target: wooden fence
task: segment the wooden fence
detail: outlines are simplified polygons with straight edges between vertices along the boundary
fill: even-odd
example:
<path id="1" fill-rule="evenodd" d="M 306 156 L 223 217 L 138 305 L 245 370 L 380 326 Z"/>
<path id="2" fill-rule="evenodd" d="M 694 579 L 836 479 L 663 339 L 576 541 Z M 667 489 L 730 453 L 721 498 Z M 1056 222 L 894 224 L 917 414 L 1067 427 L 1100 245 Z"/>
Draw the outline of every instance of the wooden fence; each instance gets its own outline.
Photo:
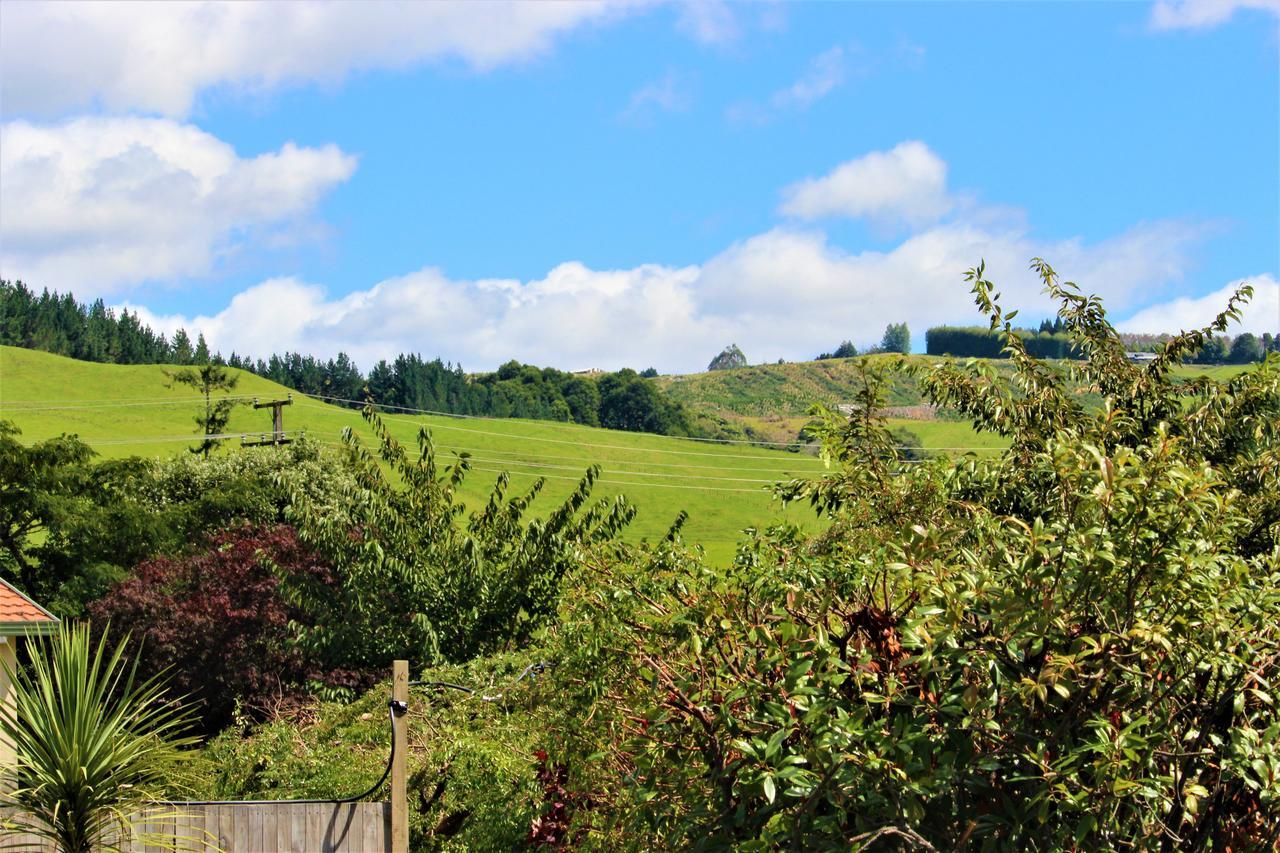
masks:
<path id="1" fill-rule="evenodd" d="M 401 719 L 408 711 L 408 662 L 399 660 L 393 662 L 390 767 L 390 802 L 264 802 L 174 803 L 162 811 L 143 814 L 133 821 L 130 846 L 125 849 L 146 853 L 165 850 L 214 851 L 237 853 L 408 853 L 407 764 L 407 721 Z M 52 853 L 53 845 L 21 827 L 30 825 L 30 817 L 10 807 L 0 807 L 0 850 Z"/>
<path id="2" fill-rule="evenodd" d="M 142 816 L 132 824 L 134 840 L 128 849 L 144 853 L 163 850 L 220 851 L 227 853 L 263 853 L 268 850 L 283 853 L 391 853 L 391 809 L 388 803 L 367 802 L 355 803 L 247 803 L 175 804 L 172 812 Z M 33 853 L 51 853 L 54 846 L 35 835 L 10 828 L 0 833 L 0 850 L 29 851 Z M 21 825 L 22 815 L 10 809 L 0 810 L 0 819 Z"/>

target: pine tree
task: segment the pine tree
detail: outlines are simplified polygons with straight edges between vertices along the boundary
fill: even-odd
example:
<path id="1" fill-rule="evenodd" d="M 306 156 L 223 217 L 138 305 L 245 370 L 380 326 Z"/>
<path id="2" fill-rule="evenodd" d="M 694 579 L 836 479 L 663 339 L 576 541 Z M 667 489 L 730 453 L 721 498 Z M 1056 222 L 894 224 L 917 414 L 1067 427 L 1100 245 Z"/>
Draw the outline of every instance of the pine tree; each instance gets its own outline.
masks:
<path id="1" fill-rule="evenodd" d="M 190 365 L 193 363 L 194 353 L 189 336 L 184 328 L 179 328 L 175 334 L 172 343 L 172 350 L 174 363 L 182 365 Z"/>
<path id="2" fill-rule="evenodd" d="M 166 373 L 170 381 L 170 388 L 175 383 L 189 386 L 199 391 L 205 398 L 204 415 L 197 414 L 194 419 L 201 428 L 204 437 L 200 444 L 190 448 L 191 452 L 205 457 L 225 439 L 217 437 L 223 434 L 234 408 L 244 401 L 234 398 L 225 398 L 214 401 L 212 396 L 215 391 L 229 392 L 237 386 L 239 377 L 230 374 L 224 367 L 213 364 L 204 364 L 198 368 Z"/>

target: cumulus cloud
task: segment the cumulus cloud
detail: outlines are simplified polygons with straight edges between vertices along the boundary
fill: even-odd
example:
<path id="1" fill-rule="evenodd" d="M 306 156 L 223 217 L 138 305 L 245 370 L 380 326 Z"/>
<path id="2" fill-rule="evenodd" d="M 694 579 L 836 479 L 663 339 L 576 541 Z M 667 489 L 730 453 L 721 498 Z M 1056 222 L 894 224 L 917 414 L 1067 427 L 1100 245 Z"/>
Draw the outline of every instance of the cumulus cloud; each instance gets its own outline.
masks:
<path id="1" fill-rule="evenodd" d="M 226 143 L 195 127 L 165 119 L 121 118 L 83 118 L 61 124 L 37 125 L 17 120 L 0 126 L 0 271 L 7 278 L 20 278 L 53 288 L 70 289 L 83 298 L 109 293 L 136 282 L 207 274 L 221 257 L 251 244 L 256 235 L 278 239 L 301 226 L 324 193 L 352 176 L 357 160 L 332 145 L 314 148 L 285 144 L 280 150 L 243 159 Z"/>
<path id="2" fill-rule="evenodd" d="M 826 175 L 801 181 L 783 189 L 782 213 L 803 219 L 815 219 L 837 216 L 869 219 L 883 225 L 900 224 L 918 225 L 937 220 L 949 212 L 956 203 L 947 190 L 947 164 L 922 141 L 904 141 L 888 151 L 875 151 L 843 163 Z"/>
<path id="3" fill-rule="evenodd" d="M 288 2 L 266 3 L 176 2 L 110 2 L 6 3 L 0 35 L 0 95 L 8 113 L 51 115 L 95 105 L 114 111 L 138 110 L 176 117 L 187 115 L 200 91 L 219 85 L 258 91 L 311 82 L 336 83 L 352 72 L 375 69 L 400 69 L 431 61 L 455 59 L 481 70 L 526 59 L 546 51 L 560 33 L 625 15 L 633 4 L 587 0 L 469 3 L 413 2 Z"/>
<path id="4" fill-rule="evenodd" d="M 330 300 L 321 287 L 288 279 L 270 280 L 239 294 L 221 313 L 198 317 L 142 315 L 162 329 L 200 331 L 220 351 L 265 356 L 264 343 L 330 357 L 344 350 L 366 369 L 378 359 L 409 350 L 461 362 L 470 369 L 489 369 L 511 358 L 570 369 L 655 366 L 666 371 L 698 370 L 729 341 L 737 341 L 753 361 L 807 359 L 847 338 L 859 343 L 878 341 L 887 323 L 908 320 L 918 336 L 928 325 L 977 319 L 962 272 L 985 257 L 990 278 L 1000 283 L 1007 306 L 1045 312 L 1049 307 L 1026 263 L 1037 254 L 1053 260 L 1062 273 L 1105 295 L 1110 307 L 1131 308 L 1137 298 L 1173 281 L 1197 233 L 1177 223 L 1157 223 L 1137 228 L 1102 243 L 1037 240 L 1021 229 L 952 224 L 934 227 L 910 237 L 888 252 L 847 252 L 813 231 L 777 228 L 731 246 L 700 265 L 679 268 L 653 264 L 620 270 L 594 270 L 576 262 L 563 263 L 538 280 L 456 280 L 432 267 L 381 282 L 368 289 Z M 262 335 L 259 325 L 270 322 L 272 335 Z"/>
<path id="5" fill-rule="evenodd" d="M 1243 284 L 1251 284 L 1255 291 L 1250 302 L 1242 311 L 1242 319 L 1229 330 L 1229 335 L 1245 331 L 1261 334 L 1265 332 L 1280 335 L 1280 283 L 1273 274 L 1265 273 L 1245 279 L 1236 280 L 1211 293 L 1198 297 L 1183 297 L 1144 308 L 1117 326 L 1124 331 L 1156 334 L 1177 332 L 1205 327 L 1224 309 L 1230 296 Z"/>
<path id="6" fill-rule="evenodd" d="M 1153 28 L 1161 30 L 1176 29 L 1202 29 L 1214 27 L 1228 21 L 1240 10 L 1258 10 L 1280 15 L 1280 0 L 1158 0 L 1151 9 L 1150 23 Z"/>

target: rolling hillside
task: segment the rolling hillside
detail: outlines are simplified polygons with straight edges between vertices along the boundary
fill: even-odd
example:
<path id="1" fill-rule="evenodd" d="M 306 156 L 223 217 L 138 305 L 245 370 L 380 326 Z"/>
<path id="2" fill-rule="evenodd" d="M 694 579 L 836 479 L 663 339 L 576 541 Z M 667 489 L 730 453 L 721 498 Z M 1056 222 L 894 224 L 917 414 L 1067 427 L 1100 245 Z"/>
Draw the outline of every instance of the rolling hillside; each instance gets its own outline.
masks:
<path id="1" fill-rule="evenodd" d="M 749 435 L 772 441 L 793 440 L 809 418 L 806 412 L 815 402 L 835 406 L 852 400 L 859 384 L 857 363 L 869 357 L 752 366 L 693 374 L 661 377 L 657 380 L 673 399 L 695 409 L 709 412 L 745 428 Z M 911 430 L 926 448 L 963 448 L 981 451 L 1003 447 L 1005 443 L 999 437 L 975 433 L 966 423 L 936 419 L 923 403 L 916 380 L 906 372 L 888 369 L 886 394 L 891 426 Z M 870 356 L 887 367 L 899 357 L 895 356 Z M 938 360 L 928 356 L 909 356 L 916 361 Z M 1007 363 L 996 362 L 996 370 L 1007 369 Z"/>
<path id="2" fill-rule="evenodd" d="M 887 368 L 898 356 L 877 356 L 749 366 L 735 369 L 659 377 L 658 382 L 673 399 L 692 408 L 720 416 L 747 429 L 748 434 L 777 442 L 793 439 L 808 420 L 807 409 L 816 402 L 835 406 L 853 399 L 858 386 L 857 362 L 868 358 L 880 360 Z M 902 370 L 886 370 L 889 423 L 915 433 L 925 448 L 963 448 L 981 451 L 1003 447 L 1005 442 L 997 436 L 975 433 L 967 423 L 937 418 L 924 408 L 916 379 Z M 1175 374 L 1189 379 L 1202 374 L 1222 380 L 1250 368 L 1246 365 L 1197 366 L 1186 364 L 1175 369 Z M 1011 374 L 1010 364 L 1007 360 L 988 360 L 998 373 Z M 942 357 L 915 355 L 906 357 L 916 364 L 943 361 Z"/>
<path id="3" fill-rule="evenodd" d="M 539 476 L 547 478 L 544 511 L 569 492 L 589 464 L 598 463 L 604 472 L 595 494 L 602 497 L 624 493 L 639 507 L 633 537 L 661 537 L 680 509 L 689 512 L 686 539 L 702 544 L 715 559 L 728 559 L 741 529 L 787 518 L 806 525 L 817 524 L 807 507 L 782 511 L 766 490 L 771 482 L 821 472 L 821 463 L 813 456 L 760 448 L 718 444 L 546 422 L 401 415 L 386 417 L 398 439 L 412 444 L 420 426 L 426 426 L 443 453 L 471 452 L 474 468 L 463 490 L 466 498 L 478 501 L 485 497 L 499 471 L 510 471 L 515 488 L 526 486 Z M 113 365 L 78 361 L 37 351 L 0 346 L 0 418 L 14 421 L 23 431 L 22 439 L 29 443 L 64 433 L 77 434 L 104 457 L 182 453 L 192 443 L 197 429 L 192 419 L 203 403 L 188 387 L 168 388 L 162 367 L 153 365 Z M 293 405 L 284 409 L 284 425 L 291 434 L 304 430 L 309 439 L 336 445 L 345 426 L 369 435 L 359 413 L 295 395 Z M 270 412 L 246 407 L 236 409 L 228 430 L 231 434 L 270 430 Z M 237 396 L 282 399 L 289 390 L 251 374 L 241 373 Z M 269 448 L 242 450 L 233 439 L 220 452 L 271 452 Z"/>
<path id="4" fill-rule="evenodd" d="M 637 538 L 662 536 L 680 509 L 691 515 L 684 533 L 718 559 L 728 559 L 742 529 L 784 519 L 808 526 L 819 524 L 805 507 L 782 510 L 767 492 L 770 483 L 823 471 L 816 457 L 773 449 L 599 429 L 555 422 L 403 414 L 386 417 L 398 439 L 412 444 L 419 428 L 425 425 L 444 454 L 470 452 L 474 470 L 463 490 L 467 499 L 483 500 L 499 471 L 509 471 L 517 489 L 540 476 L 546 478 L 544 509 L 568 493 L 589 464 L 599 464 L 604 471 L 596 494 L 609 497 L 624 492 L 640 510 L 631 534 Z M 27 443 L 66 433 L 77 434 L 105 457 L 182 453 L 194 442 L 196 427 L 192 419 L 203 403 L 187 387 L 168 388 L 163 366 L 89 363 L 28 349 L 0 347 L 0 417 L 18 424 Z M 659 380 L 678 400 L 732 417 L 758 433 L 789 441 L 806 421 L 805 410 L 815 401 L 839 403 L 853 396 L 854 370 L 851 360 L 826 360 L 663 378 Z M 294 403 L 283 411 L 286 431 L 336 446 L 346 426 L 367 437 L 368 431 L 357 412 L 294 394 Z M 1005 443 L 997 436 L 976 433 L 964 422 L 928 418 L 893 417 L 890 424 L 910 429 L 926 448 L 942 452 L 991 452 Z M 236 371 L 241 379 L 235 393 L 243 398 L 282 399 L 290 390 L 249 373 Z M 234 412 L 228 432 L 236 434 L 270 431 L 270 412 L 243 406 Z M 906 408 L 921 402 L 912 379 L 894 373 L 889 403 Z M 232 439 L 219 452 L 271 452 L 266 449 L 245 451 Z M 1242 368 L 1207 368 L 1221 375 Z M 1205 368 L 1183 368 L 1187 376 Z"/>

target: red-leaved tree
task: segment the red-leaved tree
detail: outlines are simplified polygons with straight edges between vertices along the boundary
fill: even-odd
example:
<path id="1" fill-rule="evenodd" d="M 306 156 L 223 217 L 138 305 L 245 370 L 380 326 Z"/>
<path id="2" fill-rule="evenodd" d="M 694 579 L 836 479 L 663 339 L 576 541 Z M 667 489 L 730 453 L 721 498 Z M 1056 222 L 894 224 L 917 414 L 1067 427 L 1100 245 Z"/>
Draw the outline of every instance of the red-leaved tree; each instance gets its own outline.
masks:
<path id="1" fill-rule="evenodd" d="M 292 527 L 281 525 L 267 528 L 245 526 L 212 535 L 197 551 L 183 556 L 150 558 L 89 608 L 93 623 L 118 638 L 129 634 L 130 653 L 139 663 L 139 675 L 148 676 L 169 668 L 172 692 L 199 704 L 204 730 L 214 733 L 233 719 L 238 703 L 242 713 L 261 720 L 302 697 L 308 679 L 338 684 L 362 681 L 347 674 L 318 672 L 290 642 L 290 621 L 300 616 L 280 595 L 273 567 L 282 572 L 309 575 L 323 583 L 330 582 L 330 571 L 317 556 L 298 541 Z"/>

